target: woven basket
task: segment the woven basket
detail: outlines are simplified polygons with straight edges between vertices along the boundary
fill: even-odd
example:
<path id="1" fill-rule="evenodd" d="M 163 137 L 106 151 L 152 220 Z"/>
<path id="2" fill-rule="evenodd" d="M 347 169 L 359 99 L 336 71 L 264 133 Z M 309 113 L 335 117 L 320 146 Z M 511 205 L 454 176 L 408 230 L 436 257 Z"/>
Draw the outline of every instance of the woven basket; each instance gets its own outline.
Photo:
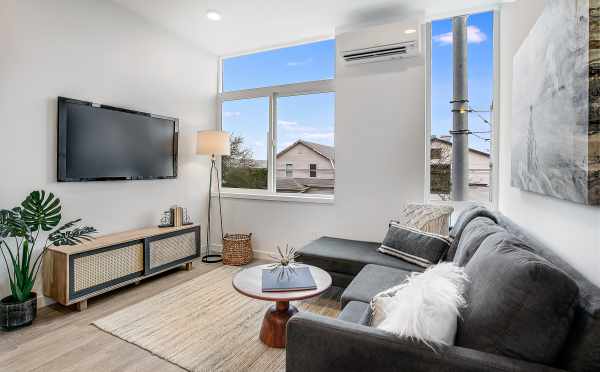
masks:
<path id="1" fill-rule="evenodd" d="M 253 257 L 253 254 L 251 242 L 252 233 L 249 234 L 226 234 L 223 240 L 223 251 L 222 249 L 223 264 L 227 265 L 238 266 L 245 265 L 252 261 Z"/>

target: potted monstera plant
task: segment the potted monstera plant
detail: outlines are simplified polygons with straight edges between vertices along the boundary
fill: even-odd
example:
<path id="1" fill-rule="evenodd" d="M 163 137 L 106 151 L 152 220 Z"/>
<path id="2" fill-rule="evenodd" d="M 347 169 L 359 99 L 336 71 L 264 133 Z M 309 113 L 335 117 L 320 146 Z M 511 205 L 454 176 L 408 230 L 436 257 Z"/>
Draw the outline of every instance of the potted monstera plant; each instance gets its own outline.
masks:
<path id="1" fill-rule="evenodd" d="M 56 198 L 54 194 L 43 191 L 35 191 L 30 193 L 20 206 L 10 209 L 0 209 L 0 251 L 8 273 L 11 295 L 0 300 L 0 329 L 9 330 L 31 324 L 36 317 L 37 309 L 37 296 L 33 289 L 46 251 L 52 245 L 72 245 L 91 239 L 91 235 L 97 231 L 92 227 L 79 225 L 81 220 L 77 219 L 60 226 L 61 216 L 61 209 L 60 199 Z M 37 246 L 40 240 L 44 240 L 43 245 Z"/>

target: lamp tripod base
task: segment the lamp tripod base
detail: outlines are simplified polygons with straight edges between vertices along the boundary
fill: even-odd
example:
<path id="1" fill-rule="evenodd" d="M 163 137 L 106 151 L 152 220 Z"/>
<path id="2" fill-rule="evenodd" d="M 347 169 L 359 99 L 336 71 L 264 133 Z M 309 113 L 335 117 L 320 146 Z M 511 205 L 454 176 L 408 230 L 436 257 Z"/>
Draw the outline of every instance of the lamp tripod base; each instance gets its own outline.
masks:
<path id="1" fill-rule="evenodd" d="M 219 172 L 216 166 L 215 154 L 211 155 L 211 163 L 209 183 L 208 202 L 207 228 L 206 243 L 206 255 L 202 256 L 201 260 L 205 263 L 214 263 L 223 262 L 222 254 L 211 254 L 210 246 L 211 228 L 211 208 L 213 171 L 216 173 L 218 194 L 219 210 L 220 223 L 221 231 L 221 237 L 223 237 L 223 226 L 222 215 L 221 202 L 220 181 Z"/>
<path id="2" fill-rule="evenodd" d="M 207 254 L 201 258 L 202 262 L 207 263 L 215 263 L 222 262 L 222 255 L 218 254 Z"/>

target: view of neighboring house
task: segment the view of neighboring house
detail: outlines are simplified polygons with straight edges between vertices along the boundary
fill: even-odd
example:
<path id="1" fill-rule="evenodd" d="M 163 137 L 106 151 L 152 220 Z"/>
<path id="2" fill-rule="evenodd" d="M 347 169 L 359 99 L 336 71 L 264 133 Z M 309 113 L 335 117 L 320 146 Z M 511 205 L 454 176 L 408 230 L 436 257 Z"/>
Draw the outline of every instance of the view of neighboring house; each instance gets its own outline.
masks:
<path id="1" fill-rule="evenodd" d="M 490 154 L 473 148 L 469 148 L 469 185 L 476 186 L 489 186 L 490 182 Z M 431 142 L 431 164 L 442 164 L 450 166 L 452 162 L 452 144 L 450 136 L 443 136 L 439 137 L 432 137 Z"/>
<path id="2" fill-rule="evenodd" d="M 452 152 L 452 144 L 450 136 L 431 137 L 430 170 L 430 189 L 432 196 L 432 200 L 448 200 L 451 190 L 451 174 Z M 491 158 L 489 153 L 472 148 L 469 148 L 469 172 L 468 176 L 469 182 L 469 199 L 484 203 L 488 203 L 490 199 L 491 163 Z"/>
<path id="3" fill-rule="evenodd" d="M 334 147 L 302 140 L 298 140 L 277 154 L 276 161 L 276 174 L 277 192 L 303 193 L 333 194 L 334 190 L 335 176 L 335 164 Z"/>
<path id="4" fill-rule="evenodd" d="M 333 194 L 335 179 L 335 164 L 334 147 L 307 141 L 300 139 L 287 147 L 277 154 L 276 165 L 277 192 Z M 431 138 L 432 185 L 437 185 L 437 189 L 434 193 L 443 194 L 450 191 L 450 170 L 452 159 L 452 144 L 450 135 Z M 469 185 L 484 195 L 490 186 L 490 154 L 470 147 L 469 152 Z M 487 196 L 482 196 L 483 201 L 487 200 Z"/>

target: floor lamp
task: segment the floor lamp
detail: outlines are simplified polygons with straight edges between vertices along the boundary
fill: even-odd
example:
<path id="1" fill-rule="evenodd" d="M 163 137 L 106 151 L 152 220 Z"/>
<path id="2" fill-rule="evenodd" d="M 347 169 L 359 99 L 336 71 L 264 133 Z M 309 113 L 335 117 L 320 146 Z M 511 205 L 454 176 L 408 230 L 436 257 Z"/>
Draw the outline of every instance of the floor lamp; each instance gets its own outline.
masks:
<path id="1" fill-rule="evenodd" d="M 222 261 L 222 255 L 218 254 L 211 254 L 210 248 L 211 226 L 211 206 L 213 173 L 216 173 L 217 183 L 221 236 L 223 239 L 223 226 L 221 202 L 220 182 L 219 171 L 216 165 L 216 156 L 226 156 L 230 155 L 230 137 L 227 132 L 207 130 L 197 132 L 196 154 L 201 155 L 209 155 L 211 160 L 210 176 L 209 181 L 208 204 L 208 214 L 206 246 L 206 254 L 202 257 L 202 261 L 208 263 L 216 263 Z"/>

